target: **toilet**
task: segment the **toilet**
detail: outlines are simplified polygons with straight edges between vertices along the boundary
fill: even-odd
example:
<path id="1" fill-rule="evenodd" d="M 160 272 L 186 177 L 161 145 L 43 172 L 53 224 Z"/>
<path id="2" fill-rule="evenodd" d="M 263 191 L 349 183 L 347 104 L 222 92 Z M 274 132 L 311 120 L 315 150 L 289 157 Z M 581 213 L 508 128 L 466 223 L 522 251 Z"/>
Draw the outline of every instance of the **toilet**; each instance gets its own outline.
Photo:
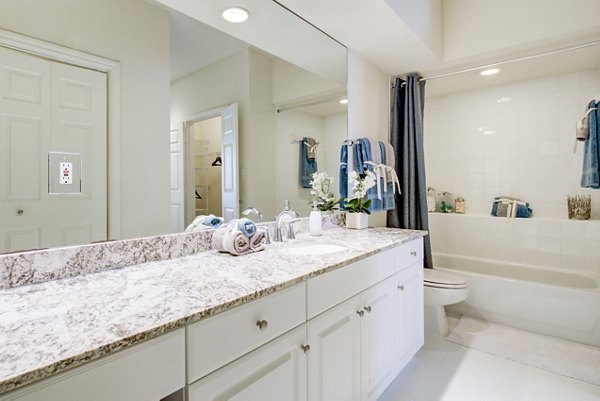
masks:
<path id="1" fill-rule="evenodd" d="M 425 330 L 429 333 L 445 337 L 449 332 L 449 328 L 444 306 L 454 304 L 462 301 L 466 299 L 468 295 L 468 284 L 466 279 L 458 275 L 439 270 L 426 268 L 424 271 L 424 294 L 425 316 Z"/>

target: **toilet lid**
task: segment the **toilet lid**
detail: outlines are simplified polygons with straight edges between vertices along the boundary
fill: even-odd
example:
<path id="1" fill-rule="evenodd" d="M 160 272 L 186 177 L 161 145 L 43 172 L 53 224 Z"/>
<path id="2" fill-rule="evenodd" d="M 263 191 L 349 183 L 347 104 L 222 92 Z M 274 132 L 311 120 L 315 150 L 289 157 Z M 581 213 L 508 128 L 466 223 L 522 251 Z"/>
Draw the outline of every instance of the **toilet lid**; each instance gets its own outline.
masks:
<path id="1" fill-rule="evenodd" d="M 466 279 L 458 275 L 434 269 L 429 269 L 425 268 L 424 271 L 424 283 L 426 286 L 440 288 L 467 288 L 467 283 Z"/>

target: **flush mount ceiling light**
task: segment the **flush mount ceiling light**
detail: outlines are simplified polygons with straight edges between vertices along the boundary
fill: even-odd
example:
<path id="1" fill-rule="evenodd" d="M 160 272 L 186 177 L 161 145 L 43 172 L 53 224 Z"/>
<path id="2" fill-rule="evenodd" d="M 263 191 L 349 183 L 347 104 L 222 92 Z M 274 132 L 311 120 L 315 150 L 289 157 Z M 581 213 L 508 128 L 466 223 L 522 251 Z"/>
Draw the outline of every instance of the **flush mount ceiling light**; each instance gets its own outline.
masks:
<path id="1" fill-rule="evenodd" d="M 488 69 L 487 69 L 480 71 L 480 75 L 484 76 L 488 76 L 496 74 L 501 70 L 498 68 L 490 68 Z"/>
<path id="2" fill-rule="evenodd" d="M 249 11 L 241 7 L 235 6 L 225 8 L 222 12 L 222 16 L 226 21 L 234 23 L 240 23 L 244 22 L 248 19 L 250 14 Z"/>
<path id="3" fill-rule="evenodd" d="M 344 104 L 348 104 L 348 99 L 346 98 L 342 98 L 344 99 L 340 99 L 339 102 L 339 103 Z"/>

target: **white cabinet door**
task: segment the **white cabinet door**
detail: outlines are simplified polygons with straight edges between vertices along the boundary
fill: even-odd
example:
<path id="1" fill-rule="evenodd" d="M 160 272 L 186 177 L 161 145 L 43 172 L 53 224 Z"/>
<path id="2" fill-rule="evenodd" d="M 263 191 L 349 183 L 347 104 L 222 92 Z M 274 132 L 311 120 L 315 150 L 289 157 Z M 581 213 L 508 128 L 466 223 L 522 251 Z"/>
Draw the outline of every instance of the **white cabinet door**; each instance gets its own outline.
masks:
<path id="1" fill-rule="evenodd" d="M 364 314 L 361 320 L 361 400 L 375 400 L 387 387 L 393 380 L 395 376 L 394 344 L 396 331 L 395 314 L 395 302 L 396 282 L 395 277 L 391 277 L 373 287 L 362 294 L 362 302 Z"/>
<path id="2" fill-rule="evenodd" d="M 396 315 L 394 318 L 397 326 L 396 357 L 396 373 L 399 373 L 422 346 L 424 341 L 424 330 L 423 323 L 424 315 L 423 292 L 423 266 L 421 260 L 396 275 Z"/>
<path id="3" fill-rule="evenodd" d="M 307 324 L 307 333 L 308 343 L 311 347 L 308 357 L 308 382 L 309 400 L 314 401 L 358 401 L 360 397 L 360 326 L 361 320 L 357 313 L 361 311 L 360 296 L 356 296 L 310 320 Z"/>
<path id="4" fill-rule="evenodd" d="M 189 386 L 188 397 L 190 401 L 307 401 L 306 362 L 306 356 L 302 347 L 306 344 L 306 327 L 303 325 L 259 348 L 246 356 L 239 359 Z"/>

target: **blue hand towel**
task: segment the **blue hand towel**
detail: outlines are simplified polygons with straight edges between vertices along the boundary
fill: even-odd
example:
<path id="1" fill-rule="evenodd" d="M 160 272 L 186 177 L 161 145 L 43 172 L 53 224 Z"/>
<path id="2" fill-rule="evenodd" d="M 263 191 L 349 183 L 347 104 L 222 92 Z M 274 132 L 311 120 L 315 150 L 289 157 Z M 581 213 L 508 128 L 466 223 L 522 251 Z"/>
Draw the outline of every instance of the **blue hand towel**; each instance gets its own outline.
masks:
<path id="1" fill-rule="evenodd" d="M 303 188 L 311 188 L 312 174 L 317 172 L 317 163 L 316 158 L 311 159 L 309 155 L 309 148 L 304 142 L 308 143 L 309 138 L 305 137 L 300 141 L 300 151 L 299 155 L 300 167 L 300 183 Z M 314 142 L 314 139 L 310 138 L 313 142 Z"/>
<path id="2" fill-rule="evenodd" d="M 257 228 L 254 222 L 246 218 L 242 218 L 237 221 L 237 226 L 239 230 L 240 231 L 247 237 L 249 238 L 253 236 L 256 232 Z"/>
<path id="3" fill-rule="evenodd" d="M 600 129 L 599 125 L 600 121 L 600 114 L 598 109 L 589 113 L 589 135 L 588 139 L 585 143 L 584 150 L 583 165 L 581 183 L 581 187 L 599 189 L 600 187 Z M 598 108 L 598 104 L 593 99 L 588 106 L 591 108 Z"/>
<path id="4" fill-rule="evenodd" d="M 224 221 L 225 220 L 221 217 L 217 217 L 212 214 L 211 214 L 205 218 L 202 223 L 203 225 L 215 228 L 219 227 Z"/>
<path id="5" fill-rule="evenodd" d="M 354 148 L 354 169 L 359 173 L 364 173 L 367 171 L 373 171 L 373 166 L 364 163 L 368 161 L 372 161 L 370 143 L 369 138 L 360 138 L 355 141 Z M 376 185 L 367 191 L 367 199 L 371 199 L 371 205 L 369 209 L 372 212 L 383 211 L 383 201 L 378 196 Z"/>

